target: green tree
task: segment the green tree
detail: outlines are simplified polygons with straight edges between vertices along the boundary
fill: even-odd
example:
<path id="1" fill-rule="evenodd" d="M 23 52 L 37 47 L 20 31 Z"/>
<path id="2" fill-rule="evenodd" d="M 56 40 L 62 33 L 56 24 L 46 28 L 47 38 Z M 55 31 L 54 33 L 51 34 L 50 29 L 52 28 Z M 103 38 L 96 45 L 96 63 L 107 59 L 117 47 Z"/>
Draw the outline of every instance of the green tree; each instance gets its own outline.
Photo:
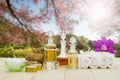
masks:
<path id="1" fill-rule="evenodd" d="M 120 44 L 116 43 L 113 48 L 114 48 L 115 52 L 115 57 L 120 57 Z"/>
<path id="2" fill-rule="evenodd" d="M 95 48 L 94 43 L 95 42 L 90 40 L 89 39 L 88 44 L 91 50 L 94 50 Z"/>
<path id="3" fill-rule="evenodd" d="M 80 50 L 87 51 L 89 48 L 88 42 L 89 40 L 83 36 L 82 37 L 78 37 L 77 40 L 77 49 Z"/>

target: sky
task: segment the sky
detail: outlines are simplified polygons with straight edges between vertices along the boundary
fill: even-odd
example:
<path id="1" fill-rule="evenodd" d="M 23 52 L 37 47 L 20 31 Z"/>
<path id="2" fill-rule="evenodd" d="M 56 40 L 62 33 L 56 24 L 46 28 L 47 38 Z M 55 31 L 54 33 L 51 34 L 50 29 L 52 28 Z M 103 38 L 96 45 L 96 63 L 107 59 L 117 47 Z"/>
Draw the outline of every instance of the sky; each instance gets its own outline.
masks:
<path id="1" fill-rule="evenodd" d="M 78 25 L 73 28 L 73 34 L 77 36 L 84 36 L 92 40 L 94 40 L 98 39 L 98 37 L 96 33 L 92 33 L 88 27 L 87 23 L 85 23 L 84 21 L 78 24 Z M 48 31 L 53 31 L 55 35 L 59 34 L 59 30 L 54 23 L 50 22 L 52 23 L 42 24 L 41 29 L 42 27 L 43 31 L 47 32 Z M 99 36 L 99 38 L 100 38 L 100 37 Z"/>
<path id="2" fill-rule="evenodd" d="M 105 22 L 105 19 L 106 21 L 109 20 L 112 14 L 111 9 L 109 6 L 110 3 L 109 4 L 107 3 L 112 1 L 113 0 L 97 0 L 99 1 L 95 0 L 91 0 L 89 3 L 89 0 L 88 1 L 89 5 L 90 4 L 87 8 L 86 7 L 82 7 L 85 9 L 83 9 L 83 13 L 85 14 L 86 19 L 88 19 L 88 21 L 92 24 L 100 25 L 100 24 Z M 92 40 L 100 39 L 101 35 L 100 37 L 99 34 L 95 32 L 91 32 L 91 28 L 92 30 L 91 26 L 90 28 L 87 22 L 83 19 L 83 20 L 80 21 L 79 24 L 75 25 L 73 29 L 73 34 L 77 35 L 78 36 L 84 36 Z M 52 21 L 48 22 L 50 23 L 42 24 L 41 27 L 43 30 L 43 31 L 47 32 L 48 31 L 53 31 L 55 35 L 58 34 L 59 34 L 59 30 L 57 26 L 56 28 L 57 25 Z M 27 2 L 30 0 L 26 0 L 23 2 L 27 3 L 25 4 L 31 7 L 29 8 L 35 11 L 35 14 L 40 14 L 39 10 L 36 8 L 39 7 L 39 6 L 44 8 L 45 7 L 43 2 L 41 3 L 36 4 L 38 5 L 33 5 L 33 3 L 31 2 Z M 19 5 L 18 5 L 15 1 L 13 4 L 18 8 L 22 7 Z M 72 19 L 78 19 L 78 16 L 74 15 L 70 17 L 74 18 Z M 86 13 L 85 11 L 86 10 Z"/>
<path id="3" fill-rule="evenodd" d="M 76 27 L 72 28 L 75 30 L 73 30 L 73 34 L 77 35 L 78 36 L 85 36 L 91 38 L 92 36 L 92 34 L 89 35 L 90 31 L 89 33 L 88 25 L 85 24 L 87 23 L 81 22 L 83 23 L 79 23 Z M 56 27 L 57 25 L 53 23 L 55 22 L 51 21 L 50 23 L 42 24 L 42 27 L 40 28 L 44 29 L 42 30 L 46 32 L 51 30 L 52 32 L 53 30 L 54 34 L 59 34 L 59 29 Z M 27 5 L 31 8 L 29 9 L 35 10 L 36 15 L 37 14 L 40 14 L 38 9 L 37 8 L 37 7 L 41 6 L 39 7 L 44 7 L 43 4 L 45 3 L 38 3 L 37 6 L 32 4 L 32 2 L 29 2 L 28 4 L 27 0 L 26 0 L 23 2 L 27 4 L 25 5 Z M 15 4 L 13 5 L 19 9 L 21 6 L 17 4 L 16 0 L 13 4 Z M 79 16 L 74 15 L 74 16 L 71 17 L 76 19 L 78 17 Z M 21 2 L 20 4 L 22 4 Z M 30 6 L 31 5 L 33 6 Z"/>

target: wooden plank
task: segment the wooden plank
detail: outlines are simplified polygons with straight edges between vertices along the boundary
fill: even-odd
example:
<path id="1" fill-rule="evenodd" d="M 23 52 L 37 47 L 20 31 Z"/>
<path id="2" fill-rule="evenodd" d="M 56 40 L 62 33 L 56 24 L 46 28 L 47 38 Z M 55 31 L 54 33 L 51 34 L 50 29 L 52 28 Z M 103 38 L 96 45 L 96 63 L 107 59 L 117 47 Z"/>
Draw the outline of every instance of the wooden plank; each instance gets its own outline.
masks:
<path id="1" fill-rule="evenodd" d="M 93 76 L 93 80 L 120 80 L 120 70 L 118 69 L 98 69 L 96 70 L 96 69 L 91 71 L 93 72 L 91 73 Z"/>
<path id="2" fill-rule="evenodd" d="M 45 70 L 38 72 L 38 74 L 31 80 L 64 80 L 64 74 L 65 76 L 64 72 L 65 74 L 65 69 L 56 69 L 54 70 Z"/>
<path id="3" fill-rule="evenodd" d="M 65 79 L 63 80 L 93 80 L 91 73 L 89 69 L 76 69 L 70 70 L 72 69 L 67 69 L 65 73 Z"/>

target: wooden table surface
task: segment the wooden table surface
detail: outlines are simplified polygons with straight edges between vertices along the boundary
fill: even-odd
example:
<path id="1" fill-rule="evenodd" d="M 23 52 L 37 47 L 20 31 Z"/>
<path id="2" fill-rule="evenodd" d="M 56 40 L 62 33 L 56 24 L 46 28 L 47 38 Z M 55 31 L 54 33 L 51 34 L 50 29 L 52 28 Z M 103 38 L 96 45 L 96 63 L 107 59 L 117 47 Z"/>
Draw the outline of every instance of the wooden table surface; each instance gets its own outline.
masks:
<path id="1" fill-rule="evenodd" d="M 69 69 L 61 67 L 61 68 L 53 70 L 42 70 L 38 72 L 31 73 L 23 72 L 25 71 L 21 72 L 9 72 L 5 66 L 4 62 L 5 60 L 5 58 L 0 58 L 0 80 L 120 80 L 120 59 L 118 58 L 116 58 L 116 67 L 112 69 Z"/>

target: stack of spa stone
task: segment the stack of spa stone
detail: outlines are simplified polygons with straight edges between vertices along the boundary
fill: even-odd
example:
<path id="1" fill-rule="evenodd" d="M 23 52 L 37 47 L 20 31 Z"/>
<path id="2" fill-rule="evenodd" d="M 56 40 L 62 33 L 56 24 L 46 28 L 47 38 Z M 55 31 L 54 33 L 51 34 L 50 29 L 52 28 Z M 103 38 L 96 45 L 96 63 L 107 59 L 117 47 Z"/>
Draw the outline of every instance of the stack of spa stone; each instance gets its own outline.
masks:
<path id="1" fill-rule="evenodd" d="M 25 59 L 27 60 L 26 63 L 26 72 L 37 72 L 38 70 L 42 70 L 42 66 L 44 58 L 44 55 L 42 54 L 28 54 L 30 55 L 26 55 Z"/>

